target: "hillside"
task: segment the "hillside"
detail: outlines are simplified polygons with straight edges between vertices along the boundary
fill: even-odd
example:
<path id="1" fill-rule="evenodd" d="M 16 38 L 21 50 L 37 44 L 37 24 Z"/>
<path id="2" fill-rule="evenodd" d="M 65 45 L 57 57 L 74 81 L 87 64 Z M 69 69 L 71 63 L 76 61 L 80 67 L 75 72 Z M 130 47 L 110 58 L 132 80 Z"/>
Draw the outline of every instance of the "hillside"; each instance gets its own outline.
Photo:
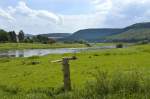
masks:
<path id="1" fill-rule="evenodd" d="M 72 35 L 64 39 L 69 40 L 80 40 L 93 41 L 100 40 L 100 38 L 101 38 L 112 35 L 117 34 L 123 31 L 121 30 L 123 29 L 116 29 L 107 28 L 103 29 L 88 29 L 80 30 L 76 32 Z"/>
<path id="2" fill-rule="evenodd" d="M 150 22 L 144 22 L 142 23 L 137 23 L 129 26 L 123 29 L 127 30 L 132 29 L 137 29 L 146 28 L 150 28 Z"/>
<path id="3" fill-rule="evenodd" d="M 140 28 L 138 29 L 131 29 L 120 34 L 115 35 L 107 37 L 106 38 L 107 40 L 120 41 L 126 41 L 131 42 L 143 40 L 150 40 L 150 28 Z"/>
<path id="4" fill-rule="evenodd" d="M 137 23 L 132 25 L 125 28 L 124 27 L 124 32 L 123 32 L 119 34 L 106 37 L 106 40 L 121 41 L 133 42 L 143 40 L 150 40 L 150 22 L 146 22 L 144 23 Z"/>
<path id="5" fill-rule="evenodd" d="M 71 35 L 70 33 L 49 33 L 47 34 L 41 34 L 41 35 L 49 37 L 67 37 Z"/>
<path id="6" fill-rule="evenodd" d="M 150 38 L 150 22 L 147 22 L 143 23 L 137 23 L 121 29 L 114 28 L 113 30 L 113 28 L 97 29 L 88 29 L 80 30 L 76 32 L 72 35 L 64 39 L 67 40 L 83 40 L 93 42 L 102 42 L 119 41 L 124 41 L 126 42 L 143 40 L 148 39 Z"/>

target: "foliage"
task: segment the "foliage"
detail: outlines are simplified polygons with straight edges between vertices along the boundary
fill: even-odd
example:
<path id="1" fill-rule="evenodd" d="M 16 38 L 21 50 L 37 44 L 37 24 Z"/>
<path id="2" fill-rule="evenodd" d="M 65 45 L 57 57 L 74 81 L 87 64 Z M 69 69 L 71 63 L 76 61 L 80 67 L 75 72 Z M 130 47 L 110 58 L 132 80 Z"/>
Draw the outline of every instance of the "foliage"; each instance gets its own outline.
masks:
<path id="1" fill-rule="evenodd" d="M 116 48 L 123 48 L 123 44 L 120 43 L 116 45 Z"/>
<path id="2" fill-rule="evenodd" d="M 21 30 L 18 35 L 19 42 L 23 42 L 25 38 L 23 30 Z"/>
<path id="3" fill-rule="evenodd" d="M 99 71 L 96 77 L 96 81 L 87 83 L 85 88 L 83 89 L 78 90 L 76 89 L 72 92 L 69 94 L 70 93 L 58 95 L 57 94 L 56 99 L 128 99 L 130 96 L 130 99 L 144 99 L 147 97 L 149 97 L 150 89 L 150 83 L 149 76 L 145 77 L 144 76 L 141 72 L 134 70 L 130 70 L 132 71 L 125 72 L 117 71 L 112 73 L 114 74 L 109 75 L 109 73 L 105 71 Z"/>
<path id="4" fill-rule="evenodd" d="M 141 40 L 143 41 L 140 41 L 136 44 L 142 44 L 140 45 L 147 44 L 150 42 L 147 40 Z"/>
<path id="5" fill-rule="evenodd" d="M 53 44 L 56 43 L 56 40 L 49 38 L 48 42 L 49 44 Z"/>
<path id="6" fill-rule="evenodd" d="M 29 37 L 27 37 L 24 39 L 24 43 L 33 43 L 33 39 Z"/>
<path id="7" fill-rule="evenodd" d="M 6 31 L 2 30 L 0 30 L 0 42 L 4 42 L 8 41 L 8 33 Z"/>
<path id="8" fill-rule="evenodd" d="M 47 37 L 40 35 L 36 35 L 38 36 L 35 36 L 32 38 L 33 42 L 39 42 L 45 44 L 47 44 L 49 40 L 48 37 Z"/>
<path id="9" fill-rule="evenodd" d="M 15 32 L 16 31 L 10 31 L 9 33 L 8 31 L 9 42 L 17 42 L 17 40 L 16 36 L 17 36 Z"/>

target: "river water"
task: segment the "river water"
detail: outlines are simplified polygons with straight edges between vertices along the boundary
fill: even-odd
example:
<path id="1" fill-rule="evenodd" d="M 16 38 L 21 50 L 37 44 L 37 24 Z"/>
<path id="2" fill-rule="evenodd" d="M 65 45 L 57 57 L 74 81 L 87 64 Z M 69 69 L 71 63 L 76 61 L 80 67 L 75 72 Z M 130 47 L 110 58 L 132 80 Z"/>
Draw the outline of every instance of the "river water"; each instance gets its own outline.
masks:
<path id="1" fill-rule="evenodd" d="M 25 57 L 38 56 L 42 56 L 50 54 L 58 54 L 73 53 L 77 53 L 83 51 L 93 50 L 108 49 L 115 48 L 115 46 L 105 46 L 101 47 L 97 47 L 85 48 L 64 48 L 50 49 L 32 49 L 18 50 L 14 50 L 0 51 L 0 57 Z"/>

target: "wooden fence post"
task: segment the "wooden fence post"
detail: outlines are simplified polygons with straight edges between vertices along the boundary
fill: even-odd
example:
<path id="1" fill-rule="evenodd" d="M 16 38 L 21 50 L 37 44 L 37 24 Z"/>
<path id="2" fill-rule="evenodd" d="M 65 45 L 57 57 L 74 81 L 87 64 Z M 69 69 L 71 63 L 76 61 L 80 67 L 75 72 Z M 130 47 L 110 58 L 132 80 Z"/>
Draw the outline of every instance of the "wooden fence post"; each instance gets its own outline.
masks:
<path id="1" fill-rule="evenodd" d="M 64 84 L 64 90 L 67 91 L 71 91 L 72 87 L 71 89 L 71 85 L 70 72 L 70 68 L 69 61 L 72 60 L 76 60 L 77 59 L 75 56 L 68 58 L 62 58 L 62 60 L 51 61 L 54 62 L 62 62 L 63 68 L 63 72 L 64 82 L 63 80 Z"/>
<path id="2" fill-rule="evenodd" d="M 64 90 L 66 91 L 70 91 L 71 89 L 71 85 L 70 74 L 70 70 L 69 59 L 67 58 L 63 58 L 62 63 L 63 67 L 63 71 L 64 75 L 63 73 L 64 79 Z"/>

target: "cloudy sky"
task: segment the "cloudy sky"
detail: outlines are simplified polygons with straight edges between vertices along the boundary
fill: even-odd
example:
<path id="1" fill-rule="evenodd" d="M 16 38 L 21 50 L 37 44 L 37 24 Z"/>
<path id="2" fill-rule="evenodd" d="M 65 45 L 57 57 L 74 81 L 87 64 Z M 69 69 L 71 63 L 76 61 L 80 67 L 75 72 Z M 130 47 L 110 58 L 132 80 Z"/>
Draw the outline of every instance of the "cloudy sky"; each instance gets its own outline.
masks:
<path id="1" fill-rule="evenodd" d="M 23 30 L 27 33 L 33 34 L 44 33 L 64 32 L 71 33 L 76 31 L 80 29 L 91 28 L 98 28 L 109 27 L 113 28 L 118 27 L 124 27 L 131 24 L 141 22 L 145 22 L 150 21 L 150 0 L 0 0 L 0 28 L 4 29 L 8 31 L 13 30 L 18 31 L 22 29 Z"/>

